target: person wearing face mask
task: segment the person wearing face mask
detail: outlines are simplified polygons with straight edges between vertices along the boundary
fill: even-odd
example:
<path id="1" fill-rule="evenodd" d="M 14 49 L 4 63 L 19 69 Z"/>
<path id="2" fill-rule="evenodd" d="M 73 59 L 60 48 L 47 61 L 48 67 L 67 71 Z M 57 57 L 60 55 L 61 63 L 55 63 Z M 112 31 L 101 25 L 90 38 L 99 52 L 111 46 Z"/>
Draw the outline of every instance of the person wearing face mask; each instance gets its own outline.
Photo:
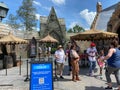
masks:
<path id="1" fill-rule="evenodd" d="M 95 43 L 92 42 L 90 45 L 91 46 L 87 49 L 87 53 L 88 57 L 90 66 L 89 67 L 89 76 L 93 76 L 93 73 L 95 69 L 96 65 L 96 59 L 97 51 Z"/>
<path id="2" fill-rule="evenodd" d="M 63 74 L 64 65 L 65 61 L 65 56 L 66 58 L 65 53 L 63 49 L 62 45 L 59 45 L 58 48 L 55 53 L 55 58 L 57 69 L 56 73 L 57 75 L 55 76 L 60 75 L 60 78 L 63 79 L 64 79 Z"/>

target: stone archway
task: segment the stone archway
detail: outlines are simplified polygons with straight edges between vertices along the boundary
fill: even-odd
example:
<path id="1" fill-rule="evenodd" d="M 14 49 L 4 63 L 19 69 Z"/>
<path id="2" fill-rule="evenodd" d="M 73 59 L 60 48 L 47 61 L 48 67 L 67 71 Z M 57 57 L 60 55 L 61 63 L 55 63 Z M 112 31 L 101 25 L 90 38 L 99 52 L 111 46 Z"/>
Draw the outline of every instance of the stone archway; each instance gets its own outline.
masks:
<path id="1" fill-rule="evenodd" d="M 60 35 L 54 30 L 51 30 L 49 33 L 49 34 L 59 41 L 60 44 L 62 44 L 62 40 Z"/>

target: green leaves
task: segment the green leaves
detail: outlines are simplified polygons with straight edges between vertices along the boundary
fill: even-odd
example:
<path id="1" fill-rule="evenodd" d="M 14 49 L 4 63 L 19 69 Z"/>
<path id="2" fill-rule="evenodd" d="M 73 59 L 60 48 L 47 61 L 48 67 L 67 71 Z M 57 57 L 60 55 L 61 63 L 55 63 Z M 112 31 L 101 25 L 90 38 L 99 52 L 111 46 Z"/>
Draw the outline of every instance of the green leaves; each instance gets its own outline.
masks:
<path id="1" fill-rule="evenodd" d="M 76 24 L 73 28 L 71 28 L 66 32 L 70 33 L 74 33 L 83 32 L 86 31 L 80 26 Z"/>
<path id="2" fill-rule="evenodd" d="M 33 31 L 33 27 L 36 27 L 36 16 L 35 15 L 36 9 L 33 5 L 33 0 L 23 0 L 22 5 L 23 6 L 20 6 L 18 11 L 17 12 L 17 13 L 19 17 L 19 18 L 24 25 L 26 29 L 26 31 Z"/>

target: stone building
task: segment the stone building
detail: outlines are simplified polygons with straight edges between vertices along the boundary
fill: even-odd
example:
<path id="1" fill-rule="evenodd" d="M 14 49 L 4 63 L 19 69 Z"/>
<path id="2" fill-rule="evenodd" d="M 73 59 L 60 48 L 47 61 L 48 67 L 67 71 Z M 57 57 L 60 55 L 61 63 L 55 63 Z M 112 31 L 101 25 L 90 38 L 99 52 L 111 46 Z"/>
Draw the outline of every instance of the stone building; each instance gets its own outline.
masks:
<path id="1" fill-rule="evenodd" d="M 102 8 L 102 4 L 99 2 L 97 2 L 96 8 L 96 12 L 97 12 L 95 17 L 91 26 L 91 29 L 94 29 L 92 28 L 99 30 L 107 31 L 117 33 L 118 35 L 119 40 L 120 38 L 120 2 L 117 3 L 107 8 L 103 9 Z M 107 48 L 108 48 L 108 43 L 109 45 L 110 40 L 104 40 L 103 44 L 104 42 L 104 47 Z M 99 44 L 98 47 L 102 46 L 101 45 L 101 41 L 99 41 L 98 44 Z"/>
<path id="2" fill-rule="evenodd" d="M 0 38 L 2 38 L 3 36 L 8 35 L 9 33 L 13 34 L 15 36 L 23 39 L 31 40 L 32 39 L 32 37 L 35 37 L 37 40 L 39 40 L 39 36 L 37 31 L 28 32 L 28 34 L 27 35 L 25 31 L 22 30 L 16 30 L 17 29 L 11 28 L 8 24 L 3 24 L 3 23 L 0 23 Z M 19 58 L 19 55 L 20 55 L 20 47 L 24 47 L 25 48 L 27 44 L 20 44 L 20 45 L 18 44 L 16 45 L 16 54 L 18 55 Z M 24 52 L 22 53 L 22 57 L 24 57 L 25 58 L 26 57 L 26 51 L 23 50 L 23 51 L 21 51 L 21 52 Z M 10 50 L 10 45 L 7 45 L 7 51 L 9 53 L 12 51 Z M 1 49 L 0 49 L 0 54 L 1 54 Z M 22 49 L 21 50 L 22 50 Z"/>
<path id="3" fill-rule="evenodd" d="M 65 41 L 66 35 L 66 29 L 65 22 L 63 18 L 57 18 L 56 11 L 55 13 L 54 7 L 52 7 L 50 13 L 48 17 L 41 16 L 40 19 L 40 38 L 42 38 L 48 35 L 49 34 L 50 35 L 59 41 L 60 44 L 64 44 L 66 40 Z"/>
<path id="4" fill-rule="evenodd" d="M 120 29 L 119 31 L 120 27 L 120 23 L 119 25 L 120 21 L 120 2 L 116 3 L 116 4 L 104 9 L 102 9 L 102 5 L 99 1 L 96 6 L 97 13 L 91 26 L 91 28 L 94 28 L 98 30 L 102 30 L 116 33 L 119 35 L 119 39 L 120 37 Z"/>

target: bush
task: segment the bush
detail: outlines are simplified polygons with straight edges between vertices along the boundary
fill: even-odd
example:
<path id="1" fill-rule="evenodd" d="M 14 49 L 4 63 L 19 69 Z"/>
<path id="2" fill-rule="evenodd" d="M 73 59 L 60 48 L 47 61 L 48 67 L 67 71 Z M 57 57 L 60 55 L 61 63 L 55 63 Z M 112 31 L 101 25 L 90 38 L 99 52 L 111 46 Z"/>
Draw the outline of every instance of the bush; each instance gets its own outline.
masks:
<path id="1" fill-rule="evenodd" d="M 51 48 L 51 54 L 54 54 L 57 49 L 58 48 Z"/>

